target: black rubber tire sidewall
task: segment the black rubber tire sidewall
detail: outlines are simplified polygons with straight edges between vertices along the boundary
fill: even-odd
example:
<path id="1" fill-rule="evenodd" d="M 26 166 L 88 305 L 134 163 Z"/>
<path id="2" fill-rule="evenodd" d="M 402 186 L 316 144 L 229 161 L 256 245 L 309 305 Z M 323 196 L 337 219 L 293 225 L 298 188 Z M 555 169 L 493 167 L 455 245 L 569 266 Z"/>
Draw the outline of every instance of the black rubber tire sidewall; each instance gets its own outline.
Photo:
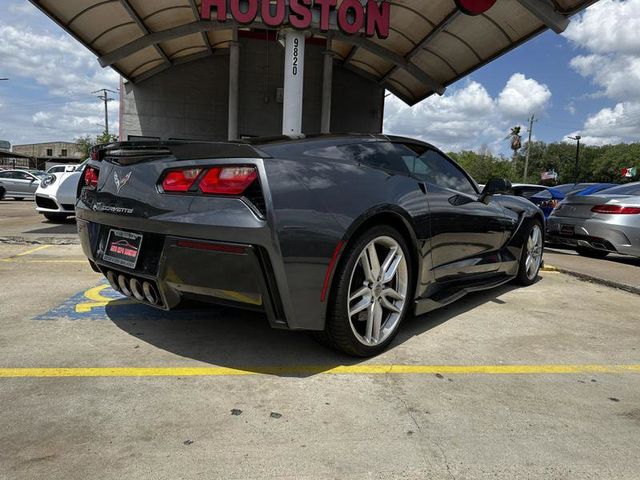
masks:
<path id="1" fill-rule="evenodd" d="M 395 228 L 385 225 L 380 225 L 367 230 L 351 241 L 343 254 L 341 263 L 336 270 L 327 318 L 325 331 L 321 335 L 320 341 L 350 355 L 361 357 L 368 357 L 380 354 L 393 341 L 410 309 L 414 285 L 414 274 L 409 247 L 405 239 Z M 358 341 L 351 329 L 347 311 L 347 301 L 349 293 L 349 283 L 351 279 L 351 274 L 361 252 L 370 241 L 380 236 L 387 236 L 396 240 L 401 247 L 407 261 L 408 277 L 408 286 L 407 297 L 400 320 L 394 332 L 382 343 L 373 347 L 364 345 Z"/>

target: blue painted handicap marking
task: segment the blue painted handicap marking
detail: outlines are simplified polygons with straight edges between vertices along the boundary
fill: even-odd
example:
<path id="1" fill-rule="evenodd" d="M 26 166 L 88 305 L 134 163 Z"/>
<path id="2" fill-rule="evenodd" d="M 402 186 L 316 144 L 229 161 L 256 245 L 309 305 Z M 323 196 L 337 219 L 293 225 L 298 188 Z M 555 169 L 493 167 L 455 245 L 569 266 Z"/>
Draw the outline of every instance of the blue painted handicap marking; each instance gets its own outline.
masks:
<path id="1" fill-rule="evenodd" d="M 85 291 L 77 293 L 58 306 L 41 315 L 37 316 L 34 320 L 108 320 L 107 309 L 115 311 L 120 315 L 143 316 L 147 318 L 156 318 L 160 319 L 175 318 L 175 315 L 138 302 L 123 295 L 115 290 L 107 283 L 102 283 Z"/>

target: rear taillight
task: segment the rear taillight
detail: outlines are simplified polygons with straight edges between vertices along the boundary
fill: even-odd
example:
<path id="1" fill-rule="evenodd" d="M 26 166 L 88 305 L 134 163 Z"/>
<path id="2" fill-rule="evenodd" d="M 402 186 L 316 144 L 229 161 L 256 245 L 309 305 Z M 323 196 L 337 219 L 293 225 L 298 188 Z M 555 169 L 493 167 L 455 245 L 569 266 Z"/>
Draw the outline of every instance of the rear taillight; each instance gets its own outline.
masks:
<path id="1" fill-rule="evenodd" d="M 616 205 L 596 205 L 590 210 L 595 213 L 606 214 L 618 214 L 627 215 L 640 214 L 640 207 L 632 207 Z"/>
<path id="2" fill-rule="evenodd" d="M 85 169 L 83 177 L 84 181 L 84 186 L 89 188 L 93 188 L 93 189 L 97 188 L 99 176 L 99 170 L 90 166 Z"/>
<path id="3" fill-rule="evenodd" d="M 166 173 L 162 182 L 162 187 L 165 192 L 187 192 L 192 187 L 201 171 L 201 169 L 187 169 L 183 170 L 174 170 Z"/>
<path id="4" fill-rule="evenodd" d="M 200 182 L 199 189 L 206 194 L 240 195 L 250 186 L 257 177 L 257 172 L 255 167 L 218 167 L 209 169 Z"/>
<path id="5" fill-rule="evenodd" d="M 204 169 L 193 169 L 171 170 L 165 173 L 162 179 L 162 187 L 165 192 L 172 193 L 183 193 L 192 191 L 196 185 L 199 192 L 204 194 L 223 195 L 241 195 L 257 179 L 257 171 L 255 167 L 251 166 L 221 166 Z"/>

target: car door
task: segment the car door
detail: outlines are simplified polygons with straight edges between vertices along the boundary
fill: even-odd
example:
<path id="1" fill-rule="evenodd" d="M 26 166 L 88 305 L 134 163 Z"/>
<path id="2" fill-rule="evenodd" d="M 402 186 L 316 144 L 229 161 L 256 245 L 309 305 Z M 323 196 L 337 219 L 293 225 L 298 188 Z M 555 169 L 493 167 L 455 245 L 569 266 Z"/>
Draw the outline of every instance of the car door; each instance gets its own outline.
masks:
<path id="1" fill-rule="evenodd" d="M 37 178 L 34 176 L 26 172 L 15 172 L 16 194 L 21 194 L 25 196 L 33 196 L 37 188 L 38 183 L 36 182 Z"/>
<path id="2" fill-rule="evenodd" d="M 10 196 L 21 193 L 22 185 L 18 177 L 19 172 L 15 171 L 7 171 L 2 173 L 2 183 L 6 191 L 6 195 Z"/>
<path id="3" fill-rule="evenodd" d="M 414 175 L 425 183 L 429 205 L 431 226 L 431 253 L 435 279 L 442 281 L 493 272 L 499 268 L 499 257 L 496 253 L 500 250 L 514 221 L 493 198 L 486 203 L 479 201 L 480 193 L 472 180 L 459 166 L 439 151 L 430 148 L 415 157 L 412 169 Z"/>

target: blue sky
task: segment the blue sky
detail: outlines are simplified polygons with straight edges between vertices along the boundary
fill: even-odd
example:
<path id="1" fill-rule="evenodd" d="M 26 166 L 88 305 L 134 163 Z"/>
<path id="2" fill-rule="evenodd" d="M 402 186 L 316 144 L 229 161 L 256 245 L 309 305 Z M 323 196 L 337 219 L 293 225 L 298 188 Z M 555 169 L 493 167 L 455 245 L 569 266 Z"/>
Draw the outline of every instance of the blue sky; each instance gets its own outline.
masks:
<path id="1" fill-rule="evenodd" d="M 479 149 L 484 145 L 495 153 L 505 152 L 504 138 L 510 126 L 524 124 L 531 113 L 535 113 L 538 120 L 534 127 L 534 138 L 549 141 L 561 141 L 569 135 L 580 133 L 587 143 L 598 144 L 638 141 L 640 134 L 640 0 L 602 0 L 577 17 L 563 36 L 547 32 L 453 85 L 442 98 L 435 96 L 410 109 L 395 97 L 387 98 L 385 132 L 420 137 L 449 150 Z M 0 137 L 15 144 L 55 140 L 71 140 L 79 135 L 101 133 L 103 120 L 102 105 L 90 92 L 102 87 L 118 89 L 118 77 L 113 71 L 100 69 L 94 56 L 26 1 L 4 0 L 0 5 L 0 77 L 11 77 L 10 82 L 0 82 Z M 112 126 L 117 127 L 118 102 L 111 102 L 110 108 Z"/>

